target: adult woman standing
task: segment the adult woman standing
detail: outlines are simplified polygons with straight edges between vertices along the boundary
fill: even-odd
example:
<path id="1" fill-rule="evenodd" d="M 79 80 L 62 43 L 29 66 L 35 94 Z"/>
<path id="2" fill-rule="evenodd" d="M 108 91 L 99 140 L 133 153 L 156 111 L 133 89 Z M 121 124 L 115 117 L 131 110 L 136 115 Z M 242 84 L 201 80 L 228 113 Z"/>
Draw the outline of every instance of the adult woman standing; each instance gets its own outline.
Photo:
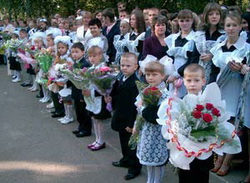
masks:
<path id="1" fill-rule="evenodd" d="M 102 29 L 102 25 L 101 21 L 97 18 L 95 18 L 89 21 L 89 28 L 91 36 L 87 39 L 86 38 L 85 45 L 85 57 L 88 61 L 88 57 L 87 53 L 88 49 L 92 46 L 99 46 L 102 50 L 104 54 L 104 59 L 106 59 L 105 61 L 107 61 L 107 59 L 106 53 L 108 49 L 108 42 L 107 38 L 103 35 L 101 31 Z"/>
<path id="2" fill-rule="evenodd" d="M 220 5 L 214 2 L 211 2 L 206 5 L 204 9 L 203 16 L 204 19 L 202 24 L 201 31 L 197 31 L 196 33 L 195 40 L 195 44 L 197 49 L 197 53 L 199 56 L 199 65 L 203 66 L 205 70 L 206 82 L 207 84 L 213 82 L 215 82 L 217 75 L 219 71 L 218 70 L 212 63 L 212 55 L 209 50 L 214 46 L 217 40 L 220 36 L 224 34 L 224 30 L 221 27 L 221 10 Z"/>
<path id="3" fill-rule="evenodd" d="M 91 21 L 92 16 L 91 12 L 85 11 L 84 10 L 82 17 L 82 26 L 81 26 L 77 29 L 76 38 L 75 42 L 80 42 L 84 45 L 87 38 L 91 37 L 91 35 L 88 24 L 89 24 L 90 19 Z"/>
<path id="4" fill-rule="evenodd" d="M 183 97 L 186 93 L 186 90 L 184 84 L 183 86 L 182 80 L 183 72 L 186 66 L 191 63 L 192 54 L 194 50 L 194 42 L 193 40 L 195 36 L 194 28 L 195 26 L 194 19 L 192 11 L 186 9 L 179 12 L 177 17 L 178 19 L 178 23 L 180 28 L 180 32 L 176 34 L 172 34 L 166 38 L 165 39 L 166 44 L 168 48 L 167 54 L 174 59 L 174 66 L 176 71 L 168 77 L 167 82 L 169 82 L 170 83 L 169 88 L 171 92 L 178 92 L 176 93 L 179 97 Z M 193 59 L 196 60 L 198 59 Z"/>
<path id="5" fill-rule="evenodd" d="M 156 59 L 160 59 L 166 55 L 166 52 L 168 48 L 164 40 L 166 36 L 165 35 L 167 28 L 167 19 L 165 16 L 159 15 L 155 17 L 154 16 L 152 25 L 153 35 L 150 37 L 145 39 L 143 46 L 143 58 L 144 58 L 149 54 L 154 56 L 158 58 Z"/>
<path id="6" fill-rule="evenodd" d="M 243 64 L 247 62 L 248 56 L 249 51 L 250 53 L 250 46 L 243 37 L 239 34 L 242 28 L 241 23 L 241 17 L 236 14 L 230 14 L 226 16 L 224 26 L 227 36 L 225 40 L 220 43 L 215 45 L 210 51 L 213 56 L 212 60 L 215 66 L 220 68 L 220 72 L 217 79 L 217 84 L 219 85 L 220 89 L 223 94 L 222 97 L 226 102 L 226 109 L 231 117 L 231 122 L 234 123 L 234 119 L 236 116 L 238 104 L 239 97 L 240 95 L 243 77 L 240 72 Z M 231 158 L 232 160 L 232 155 L 227 154 L 224 156 L 219 156 L 212 171 L 217 173 L 218 175 L 222 176 L 227 174 L 230 168 Z"/>
<path id="7" fill-rule="evenodd" d="M 143 14 L 141 10 L 138 10 L 136 9 L 132 11 L 130 19 L 130 24 L 132 31 L 129 35 L 129 36 L 126 43 L 126 51 L 128 51 L 137 54 L 139 59 L 140 59 L 142 55 L 143 43 L 143 42 L 145 39 L 145 35 L 146 27 Z"/>

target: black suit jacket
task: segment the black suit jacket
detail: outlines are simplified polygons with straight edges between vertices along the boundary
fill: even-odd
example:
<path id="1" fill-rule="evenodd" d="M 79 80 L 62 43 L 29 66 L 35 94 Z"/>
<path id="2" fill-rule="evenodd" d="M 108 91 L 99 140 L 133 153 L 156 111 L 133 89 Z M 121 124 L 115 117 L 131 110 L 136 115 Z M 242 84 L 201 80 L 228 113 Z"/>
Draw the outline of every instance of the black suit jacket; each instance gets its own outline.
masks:
<path id="1" fill-rule="evenodd" d="M 123 77 L 118 81 L 115 84 L 111 94 L 112 98 L 112 104 L 114 111 L 111 124 L 112 129 L 116 131 L 124 130 L 127 127 L 133 128 L 134 122 L 136 118 L 137 112 L 135 104 L 136 98 L 138 94 L 138 91 L 135 83 L 138 79 L 135 74 L 133 74 L 127 79 L 123 83 L 122 79 Z"/>
<path id="2" fill-rule="evenodd" d="M 77 89 L 74 85 L 72 85 L 74 84 L 69 81 L 71 83 L 67 83 L 68 87 L 70 84 L 72 87 L 72 98 L 75 100 L 83 100 L 82 90 Z M 74 64 L 74 68 L 81 68 L 81 69 L 85 67 L 89 67 L 91 66 L 89 62 L 87 62 L 85 58 L 82 58 L 79 62 Z"/>
<path id="3" fill-rule="evenodd" d="M 114 26 L 111 29 L 107 35 L 107 27 L 104 28 L 102 32 L 105 37 L 107 38 L 108 42 L 108 47 L 107 54 L 109 57 L 109 63 L 113 62 L 115 61 L 116 51 L 116 50 L 113 44 L 114 40 L 114 36 L 120 34 L 119 22 L 116 22 Z"/>

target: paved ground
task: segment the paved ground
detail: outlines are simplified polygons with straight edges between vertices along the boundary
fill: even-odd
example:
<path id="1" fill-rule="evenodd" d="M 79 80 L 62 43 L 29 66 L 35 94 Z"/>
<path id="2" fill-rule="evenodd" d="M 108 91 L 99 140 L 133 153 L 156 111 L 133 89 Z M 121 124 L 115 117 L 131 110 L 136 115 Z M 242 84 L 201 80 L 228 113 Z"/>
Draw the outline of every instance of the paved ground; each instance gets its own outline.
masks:
<path id="1" fill-rule="evenodd" d="M 1 80 L 0 87 L 0 177 L 0 183 L 100 183 L 124 183 L 123 177 L 126 173 L 126 169 L 112 167 L 111 162 L 120 158 L 120 152 L 118 140 L 118 135 L 110 129 L 109 124 L 106 124 L 106 138 L 107 148 L 97 152 L 91 152 L 85 147 L 94 140 L 94 136 L 76 139 L 71 132 L 77 127 L 77 123 L 73 123 L 68 125 L 61 125 L 57 120 L 50 117 L 50 111 L 45 108 L 45 104 L 40 104 L 35 97 L 36 93 L 28 92 L 26 88 L 23 88 L 18 84 L 11 83 L 10 79 L 6 74 L 6 66 L 0 65 L 0 76 Z M 226 182 L 231 183 L 235 183 L 242 179 L 246 175 L 246 171 L 242 171 L 232 170 L 230 174 L 223 179 L 211 173 L 211 183 L 221 183 Z M 171 169 L 169 164 L 166 169 L 167 171 L 164 182 L 173 183 L 177 183 L 178 179 Z M 128 182 L 135 183 L 146 183 L 146 177 L 145 169 L 144 168 L 142 174 L 137 178 Z"/>

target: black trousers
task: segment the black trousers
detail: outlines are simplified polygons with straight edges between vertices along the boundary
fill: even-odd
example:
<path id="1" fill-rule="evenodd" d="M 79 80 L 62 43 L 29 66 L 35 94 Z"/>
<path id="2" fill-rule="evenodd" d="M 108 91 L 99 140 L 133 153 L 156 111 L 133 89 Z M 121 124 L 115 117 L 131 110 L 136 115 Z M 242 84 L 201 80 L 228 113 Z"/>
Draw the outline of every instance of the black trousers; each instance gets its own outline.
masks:
<path id="1" fill-rule="evenodd" d="M 200 160 L 196 158 L 194 159 L 192 163 L 190 163 L 190 170 L 184 170 L 180 169 L 179 172 L 179 183 L 209 183 L 209 170 L 212 168 L 213 164 L 213 156 L 209 156 L 211 157 L 205 160 Z"/>
<path id="2" fill-rule="evenodd" d="M 129 173 L 136 174 L 141 172 L 142 165 L 139 162 L 139 160 L 136 155 L 136 148 L 135 150 L 131 150 L 128 145 L 129 140 L 132 134 L 127 132 L 125 129 L 123 130 L 119 130 L 119 136 L 121 147 L 123 157 L 122 158 L 120 161 L 122 164 L 125 164 L 129 166 L 128 174 Z"/>
<path id="3" fill-rule="evenodd" d="M 57 113 L 64 113 L 65 111 L 64 112 L 64 107 L 63 103 L 59 103 L 59 94 L 57 93 L 51 92 L 51 94 L 52 100 L 54 104 L 56 114 Z"/>
<path id="4" fill-rule="evenodd" d="M 78 100 L 74 100 L 74 104 L 76 113 L 77 120 L 79 124 L 78 130 L 81 131 L 88 132 L 86 133 L 91 133 L 92 125 L 92 121 L 88 111 L 86 109 L 86 104 L 85 102 L 81 102 L 78 98 Z"/>
<path id="5" fill-rule="evenodd" d="M 3 54 L 0 54 L 0 64 L 4 64 L 4 59 L 5 59 Z"/>

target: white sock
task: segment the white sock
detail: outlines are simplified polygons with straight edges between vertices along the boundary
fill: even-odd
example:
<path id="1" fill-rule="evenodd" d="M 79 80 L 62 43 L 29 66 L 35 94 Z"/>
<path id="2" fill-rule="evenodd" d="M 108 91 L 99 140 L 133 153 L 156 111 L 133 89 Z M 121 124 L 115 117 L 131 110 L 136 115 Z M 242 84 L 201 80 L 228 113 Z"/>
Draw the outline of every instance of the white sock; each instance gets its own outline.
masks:
<path id="1" fill-rule="evenodd" d="M 154 182 L 152 183 L 162 183 L 163 182 L 164 170 L 165 167 L 163 166 L 156 166 L 158 167 L 154 167 Z"/>
<path id="2" fill-rule="evenodd" d="M 98 131 L 99 135 L 98 142 L 99 144 L 103 144 L 104 142 L 103 138 L 104 140 L 104 122 L 101 120 L 97 120 L 98 122 L 97 121 L 98 125 Z"/>
<path id="3" fill-rule="evenodd" d="M 16 75 L 18 79 L 21 79 L 21 72 L 20 71 L 16 71 Z"/>
<path id="4" fill-rule="evenodd" d="M 68 111 L 67 104 L 64 104 L 65 114 L 64 118 L 68 118 Z"/>
<path id="5" fill-rule="evenodd" d="M 96 119 L 92 118 L 94 129 L 95 134 L 96 138 L 96 142 L 98 142 L 99 138 L 98 129 L 97 125 L 98 126 Z"/>
<path id="6" fill-rule="evenodd" d="M 67 105 L 68 111 L 68 117 L 69 119 L 73 118 L 73 105 Z"/>
<path id="7" fill-rule="evenodd" d="M 42 86 L 42 90 L 44 95 L 43 99 L 47 98 L 46 97 L 46 90 L 44 86 Z"/>
<path id="8" fill-rule="evenodd" d="M 147 166 L 147 183 L 154 183 L 154 167 L 152 166 Z"/>

